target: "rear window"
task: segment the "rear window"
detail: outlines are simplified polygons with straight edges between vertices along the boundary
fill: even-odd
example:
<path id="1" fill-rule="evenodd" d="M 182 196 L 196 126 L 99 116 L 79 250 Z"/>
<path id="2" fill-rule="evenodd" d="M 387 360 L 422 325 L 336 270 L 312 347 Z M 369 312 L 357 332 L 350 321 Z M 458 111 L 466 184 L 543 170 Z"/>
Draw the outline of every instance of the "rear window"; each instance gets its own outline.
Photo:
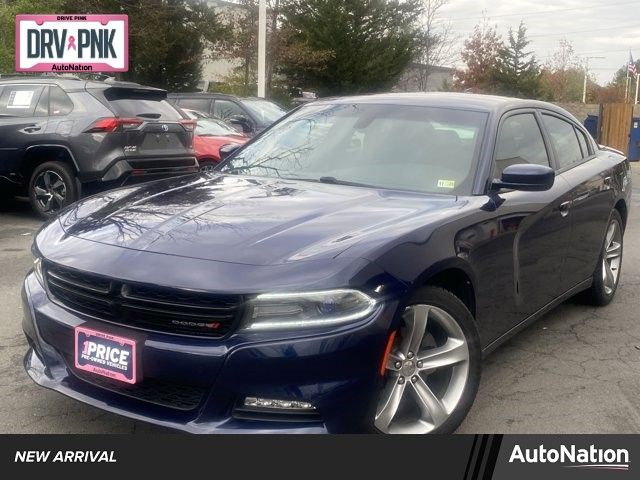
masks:
<path id="1" fill-rule="evenodd" d="M 5 85 L 0 95 L 0 116 L 23 117 L 33 116 L 37 104 L 43 89 L 42 85 Z"/>
<path id="2" fill-rule="evenodd" d="M 104 96 L 112 109 L 118 116 L 131 118 L 140 117 L 154 120 L 177 121 L 183 118 L 181 114 L 166 100 L 164 95 L 153 92 L 146 92 L 134 91 L 123 89 L 109 89 L 104 92 Z"/>

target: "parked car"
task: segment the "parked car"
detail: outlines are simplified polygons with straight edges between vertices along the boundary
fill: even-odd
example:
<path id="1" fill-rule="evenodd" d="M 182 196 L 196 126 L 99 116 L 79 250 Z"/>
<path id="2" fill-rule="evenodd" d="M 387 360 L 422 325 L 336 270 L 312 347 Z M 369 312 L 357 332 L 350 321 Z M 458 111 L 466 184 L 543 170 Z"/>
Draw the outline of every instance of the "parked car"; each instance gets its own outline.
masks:
<path id="1" fill-rule="evenodd" d="M 322 100 L 302 107 L 238 150 L 219 166 L 215 175 L 203 174 L 119 189 L 78 203 L 35 236 L 34 267 L 23 284 L 24 330 L 30 346 L 23 365 L 36 383 L 102 409 L 189 432 L 343 432 L 438 433 L 454 431 L 470 409 L 480 382 L 483 356 L 555 306 L 578 293 L 597 306 L 613 300 L 621 273 L 624 231 L 631 203 L 630 164 L 621 153 L 597 145 L 575 118 L 561 108 L 544 102 L 467 94 L 439 93 L 367 96 Z"/>
<path id="2" fill-rule="evenodd" d="M 241 145 L 247 142 L 249 138 L 246 134 L 240 133 L 231 126 L 219 119 L 211 118 L 197 118 L 193 144 L 197 159 L 200 166 L 200 171 L 205 172 L 211 172 L 222 159 L 221 150 L 229 146 Z"/>
<path id="3" fill-rule="evenodd" d="M 45 217 L 54 216 L 64 207 L 74 202 L 84 194 L 112 187 L 158 178 L 195 172 L 199 169 L 192 146 L 193 123 L 166 101 L 166 92 L 132 83 L 100 82 L 50 77 L 21 77 L 0 81 L 0 187 L 4 192 L 28 194 L 34 211 Z"/>
<path id="4" fill-rule="evenodd" d="M 260 132 L 286 114 L 285 110 L 274 102 L 260 98 L 243 98 L 224 94 L 196 92 L 194 93 L 170 93 L 168 97 L 171 102 L 184 109 L 190 109 L 206 113 L 211 116 L 219 118 L 241 128 L 244 133 L 252 136 Z"/>

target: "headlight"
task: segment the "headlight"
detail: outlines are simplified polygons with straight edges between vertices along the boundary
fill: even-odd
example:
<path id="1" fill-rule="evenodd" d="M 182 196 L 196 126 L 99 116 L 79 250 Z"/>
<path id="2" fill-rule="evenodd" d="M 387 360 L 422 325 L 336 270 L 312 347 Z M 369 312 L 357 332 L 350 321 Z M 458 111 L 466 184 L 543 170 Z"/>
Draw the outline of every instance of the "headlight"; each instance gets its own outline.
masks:
<path id="1" fill-rule="evenodd" d="M 33 269 L 36 276 L 40 284 L 44 286 L 44 279 L 42 267 L 42 259 L 37 253 L 34 248 L 32 250 L 33 264 Z"/>
<path id="2" fill-rule="evenodd" d="M 252 330 L 297 329 L 339 325 L 359 320 L 371 314 L 376 307 L 376 300 L 357 290 L 347 289 L 337 289 L 324 291 L 296 293 L 274 293 L 258 295 L 251 303 L 245 327 Z"/>

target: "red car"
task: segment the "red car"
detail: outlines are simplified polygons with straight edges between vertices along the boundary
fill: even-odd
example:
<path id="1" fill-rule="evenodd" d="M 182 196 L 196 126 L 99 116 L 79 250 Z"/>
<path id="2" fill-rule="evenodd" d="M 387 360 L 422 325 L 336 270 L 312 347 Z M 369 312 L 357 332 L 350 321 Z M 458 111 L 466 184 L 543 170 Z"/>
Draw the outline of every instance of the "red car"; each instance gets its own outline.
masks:
<path id="1" fill-rule="evenodd" d="M 243 144 L 249 139 L 245 134 L 237 132 L 235 129 L 221 120 L 213 118 L 205 118 L 201 117 L 195 119 L 196 123 L 195 133 L 193 143 L 196 156 L 200 166 L 200 171 L 207 172 L 211 171 L 221 161 L 220 152 L 220 148 L 227 145 L 234 144 Z"/>

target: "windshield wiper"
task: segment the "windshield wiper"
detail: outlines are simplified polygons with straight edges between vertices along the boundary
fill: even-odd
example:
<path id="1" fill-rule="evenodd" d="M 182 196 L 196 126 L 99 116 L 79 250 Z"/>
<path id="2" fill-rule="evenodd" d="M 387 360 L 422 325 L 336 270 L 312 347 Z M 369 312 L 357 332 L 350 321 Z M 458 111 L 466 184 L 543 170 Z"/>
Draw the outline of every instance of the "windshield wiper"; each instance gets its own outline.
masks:
<path id="1" fill-rule="evenodd" d="M 338 179 L 332 176 L 322 176 L 317 180 L 321 183 L 341 185 L 350 186 L 362 187 L 375 188 L 380 188 L 374 185 L 362 183 L 343 180 Z"/>

